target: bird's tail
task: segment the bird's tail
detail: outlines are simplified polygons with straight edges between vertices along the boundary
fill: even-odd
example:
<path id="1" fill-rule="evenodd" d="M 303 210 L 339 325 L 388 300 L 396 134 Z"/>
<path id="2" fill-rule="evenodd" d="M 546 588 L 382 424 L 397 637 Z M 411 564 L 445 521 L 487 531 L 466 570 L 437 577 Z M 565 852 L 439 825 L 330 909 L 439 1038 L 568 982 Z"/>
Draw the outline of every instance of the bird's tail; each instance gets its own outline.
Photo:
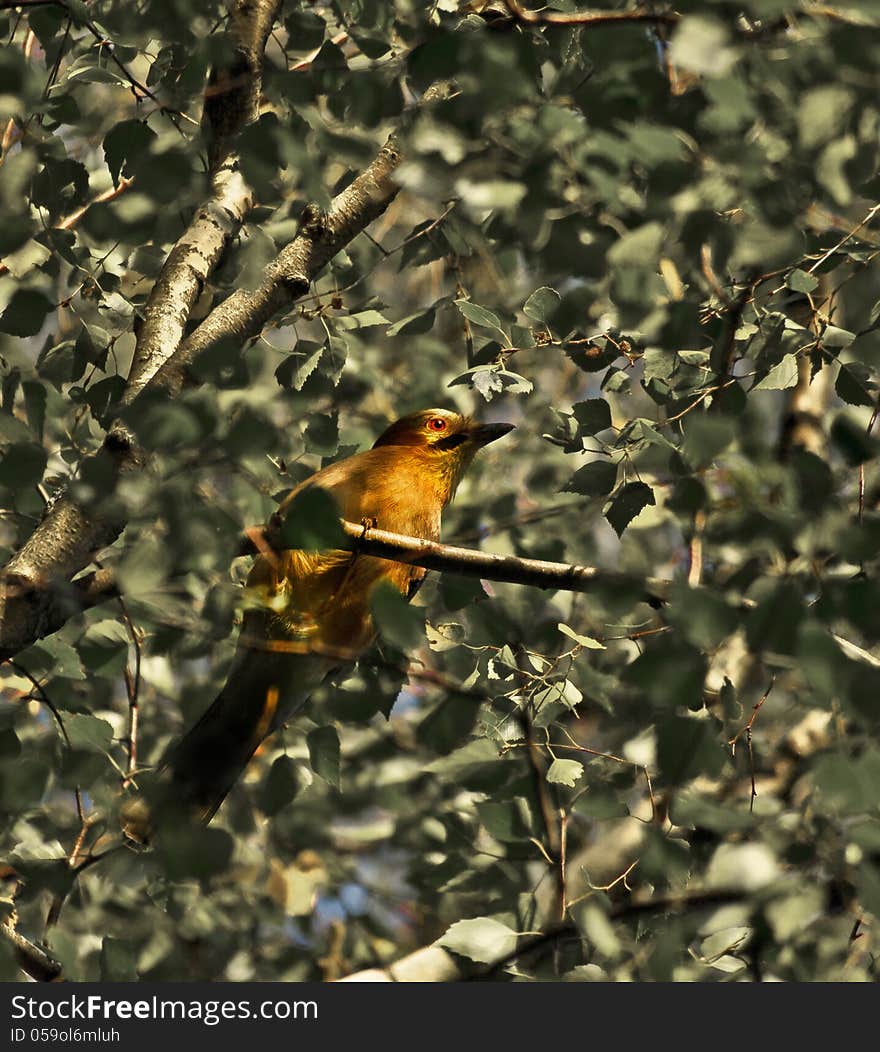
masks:
<path id="1" fill-rule="evenodd" d="M 324 679 L 339 666 L 339 662 L 312 653 L 279 653 L 240 647 L 221 692 L 196 723 L 168 752 L 153 788 L 146 793 L 146 803 L 132 799 L 123 812 L 123 826 L 133 839 L 146 840 L 155 828 L 162 826 L 163 815 L 173 812 L 206 822 L 210 821 L 264 739 L 298 711 Z"/>

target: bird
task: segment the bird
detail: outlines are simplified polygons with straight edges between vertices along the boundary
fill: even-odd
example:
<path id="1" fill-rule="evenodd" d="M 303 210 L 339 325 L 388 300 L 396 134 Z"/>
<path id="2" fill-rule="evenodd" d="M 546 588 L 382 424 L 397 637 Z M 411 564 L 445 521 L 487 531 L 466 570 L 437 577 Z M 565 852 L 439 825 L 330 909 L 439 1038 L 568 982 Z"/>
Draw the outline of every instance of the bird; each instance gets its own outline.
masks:
<path id="1" fill-rule="evenodd" d="M 427 571 L 420 567 L 348 550 L 264 550 L 253 563 L 245 588 L 245 608 L 235 653 L 223 689 L 197 722 L 170 750 L 161 768 L 161 807 L 185 808 L 202 822 L 210 821 L 264 739 L 290 719 L 323 681 L 350 665 L 370 647 L 376 635 L 370 604 L 375 591 L 382 584 L 393 586 L 407 599 L 413 598 Z M 281 522 L 303 492 L 316 486 L 330 494 L 344 520 L 435 542 L 440 538 L 442 512 L 452 500 L 463 475 L 479 449 L 509 433 L 514 425 L 507 423 L 480 424 L 468 417 L 443 408 L 430 408 L 406 415 L 389 426 L 369 449 L 330 464 L 304 480 L 285 497 L 272 519 Z M 123 824 L 133 839 L 144 839 L 143 812 L 134 807 Z M 151 807 L 151 829 L 156 813 Z"/>

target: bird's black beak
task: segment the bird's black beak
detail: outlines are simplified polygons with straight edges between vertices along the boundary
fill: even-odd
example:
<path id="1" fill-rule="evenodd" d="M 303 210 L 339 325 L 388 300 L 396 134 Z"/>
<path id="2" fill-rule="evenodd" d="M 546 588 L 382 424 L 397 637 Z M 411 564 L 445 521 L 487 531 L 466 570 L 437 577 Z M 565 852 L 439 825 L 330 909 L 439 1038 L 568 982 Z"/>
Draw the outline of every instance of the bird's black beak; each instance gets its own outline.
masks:
<path id="1" fill-rule="evenodd" d="M 469 434 L 472 439 L 478 446 L 483 446 L 492 442 L 504 436 L 514 429 L 515 425 L 508 423 L 490 423 L 476 426 L 469 429 Z"/>

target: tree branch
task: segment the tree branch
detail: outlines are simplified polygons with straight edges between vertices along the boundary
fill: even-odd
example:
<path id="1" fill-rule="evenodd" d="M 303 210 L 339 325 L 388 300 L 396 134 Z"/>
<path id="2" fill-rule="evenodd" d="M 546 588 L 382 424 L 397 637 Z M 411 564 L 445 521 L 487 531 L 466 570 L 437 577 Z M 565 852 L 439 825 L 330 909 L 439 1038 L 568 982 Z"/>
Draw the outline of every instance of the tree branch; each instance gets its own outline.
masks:
<path id="1" fill-rule="evenodd" d="M 400 191 L 392 176 L 402 160 L 398 137 L 396 133 L 390 135 L 372 163 L 334 198 L 326 213 L 313 203 L 304 209 L 298 234 L 264 269 L 261 284 L 254 290 L 238 290 L 218 305 L 187 338 L 154 379 L 154 386 L 174 395 L 186 384 L 188 368 L 199 355 L 227 340 L 242 344 L 259 334 L 267 322 L 307 292 L 312 282 L 331 259 L 386 210 Z M 446 87 L 439 85 L 426 91 L 422 101 L 428 103 L 445 95 Z"/>
<path id="2" fill-rule="evenodd" d="M 629 11 L 573 12 L 561 12 L 544 10 L 538 11 L 529 10 L 516 0 L 502 0 L 510 15 L 517 21 L 527 25 L 547 25 L 596 27 L 631 23 L 676 24 L 680 16 L 674 12 L 668 11 L 657 12 L 646 9 L 637 9 Z"/>
<path id="3" fill-rule="evenodd" d="M 540 588 L 577 592 L 587 592 L 610 588 L 640 593 L 641 599 L 656 607 L 664 604 L 670 582 L 653 578 L 646 580 L 619 572 L 581 565 L 560 563 L 485 552 L 397 534 L 374 528 L 368 528 L 342 520 L 343 532 L 351 539 L 351 547 L 364 554 L 440 571 L 501 582 L 527 585 Z M 278 524 L 273 522 L 267 528 L 251 527 L 241 535 L 238 555 L 259 554 L 253 538 L 256 534 L 271 548 L 282 550 L 284 546 L 278 534 Z"/>
<path id="4" fill-rule="evenodd" d="M 63 972 L 61 964 L 42 949 L 23 936 L 13 927 L 7 923 L 0 923 L 0 934 L 12 945 L 16 959 L 24 972 L 36 981 L 43 982 L 59 981 Z"/>
<path id="5" fill-rule="evenodd" d="M 211 191 L 168 256 L 146 303 L 123 402 L 130 403 L 179 346 L 190 314 L 209 277 L 253 205 L 252 193 L 238 169 L 238 158 L 231 148 L 239 131 L 258 117 L 265 45 L 281 6 L 281 0 L 235 0 L 231 9 L 228 35 L 231 54 L 226 62 L 212 68 L 204 99 L 203 124 L 209 143 L 209 166 L 212 177 Z"/>
<path id="6" fill-rule="evenodd" d="M 400 154 L 392 137 L 365 171 L 335 198 L 327 214 L 312 204 L 307 206 L 302 215 L 299 233 L 265 269 L 262 283 L 253 291 L 240 289 L 219 304 L 189 336 L 155 377 L 155 386 L 173 395 L 185 386 L 188 369 L 199 355 L 226 340 L 241 344 L 258 335 L 269 320 L 308 291 L 312 281 L 334 255 L 383 212 L 398 193 L 398 187 L 390 178 L 400 161 Z"/>

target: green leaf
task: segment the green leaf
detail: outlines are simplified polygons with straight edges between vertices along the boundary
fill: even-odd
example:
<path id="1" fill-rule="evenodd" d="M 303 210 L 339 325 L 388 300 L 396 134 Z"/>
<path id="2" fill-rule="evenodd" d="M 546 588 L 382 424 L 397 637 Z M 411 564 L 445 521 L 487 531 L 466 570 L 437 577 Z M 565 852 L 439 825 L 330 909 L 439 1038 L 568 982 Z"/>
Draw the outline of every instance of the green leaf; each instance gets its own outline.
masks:
<path id="1" fill-rule="evenodd" d="M 491 918 L 483 917 L 455 922 L 436 944 L 479 963 L 491 964 L 511 954 L 516 948 L 517 934 L 504 924 Z"/>
<path id="2" fill-rule="evenodd" d="M 470 209 L 479 212 L 490 209 L 505 211 L 514 209 L 519 205 L 526 193 L 527 188 L 523 183 L 510 180 L 494 179 L 477 181 L 463 178 L 456 181 L 455 188 L 457 192 Z"/>
<path id="3" fill-rule="evenodd" d="M 720 834 L 743 832 L 755 825 L 756 816 L 749 812 L 747 806 L 733 806 L 731 801 L 719 802 L 694 792 L 675 794 L 671 808 L 671 819 L 677 825 L 708 830 Z"/>
<path id="4" fill-rule="evenodd" d="M 435 754 L 445 755 L 461 745 L 474 728 L 479 712 L 479 702 L 472 697 L 456 694 L 453 687 L 447 695 L 420 723 L 417 730 L 417 740 Z"/>
<path id="5" fill-rule="evenodd" d="M 738 612 L 727 603 L 723 597 L 705 588 L 691 588 L 682 582 L 676 582 L 669 599 L 667 614 L 670 623 L 676 627 L 687 641 L 701 650 L 713 650 L 733 634 L 739 623 Z"/>
<path id="6" fill-rule="evenodd" d="M 550 783 L 563 785 L 567 787 L 574 787 L 577 782 L 584 774 L 584 767 L 579 761 L 567 759 L 555 759 L 547 770 L 546 779 Z"/>
<path id="7" fill-rule="evenodd" d="M 294 799 L 300 788 L 300 779 L 295 761 L 283 754 L 274 761 L 259 791 L 257 798 L 258 805 L 264 813 L 271 816 L 277 814 Z"/>
<path id="8" fill-rule="evenodd" d="M 330 724 L 315 729 L 307 735 L 307 742 L 310 764 L 314 773 L 337 789 L 340 787 L 340 746 L 338 734 L 336 728 Z"/>
<path id="9" fill-rule="evenodd" d="M 617 465 L 607 461 L 596 461 L 586 465 L 575 472 L 569 481 L 563 488 L 563 492 L 572 492 L 586 496 L 601 497 L 606 496 L 614 487 L 617 476 Z"/>
<path id="10" fill-rule="evenodd" d="M 477 814 L 488 832 L 497 840 L 504 842 L 514 842 L 526 840 L 532 835 L 527 817 L 527 806 L 523 798 L 519 797 L 513 800 L 502 802 L 487 801 L 476 804 Z"/>
<path id="11" fill-rule="evenodd" d="M 138 977 L 137 966 L 137 953 L 135 944 L 129 940 L 120 939 L 105 935 L 102 941 L 100 959 L 100 979 L 105 982 L 128 982 L 137 981 Z"/>
<path id="12" fill-rule="evenodd" d="M 279 384 L 284 387 L 292 388 L 297 391 L 301 390 L 306 382 L 316 369 L 326 349 L 322 345 L 307 341 L 298 341 L 294 349 L 277 368 L 275 374 Z"/>
<path id="13" fill-rule="evenodd" d="M 620 537 L 630 523 L 645 507 L 654 506 L 656 502 L 652 489 L 646 484 L 642 482 L 632 482 L 626 484 L 615 496 L 605 513 L 605 517 Z"/>
<path id="14" fill-rule="evenodd" d="M 849 414 L 841 412 L 836 416 L 831 425 L 830 434 L 833 443 L 840 451 L 847 463 L 853 467 L 880 455 L 880 441 L 867 433 L 864 424 L 852 418 Z"/>
<path id="15" fill-rule="evenodd" d="M 346 547 L 348 541 L 340 523 L 340 512 L 338 504 L 331 493 L 317 485 L 308 485 L 294 497 L 287 509 L 279 531 L 280 539 L 285 547 L 307 551 L 337 550 Z"/>
<path id="16" fill-rule="evenodd" d="M 782 654 L 794 654 L 796 647 L 798 629 L 805 616 L 804 601 L 797 586 L 789 581 L 784 581 L 766 590 L 746 619 L 746 636 L 751 650 L 757 653 L 764 651 Z"/>
<path id="17" fill-rule="evenodd" d="M 388 319 L 379 311 L 372 309 L 350 315 L 334 318 L 333 325 L 341 331 L 366 329 L 389 325 Z"/>
<path id="18" fill-rule="evenodd" d="M 487 594 L 483 585 L 479 579 L 475 578 L 460 577 L 452 574 L 442 574 L 439 581 L 439 594 L 446 610 L 453 612 L 486 599 Z"/>
<path id="19" fill-rule="evenodd" d="M 799 101 L 797 118 L 801 145 L 807 149 L 813 149 L 835 139 L 846 126 L 846 120 L 853 103 L 853 92 L 847 87 L 839 84 L 826 84 L 807 90 Z"/>
<path id="20" fill-rule="evenodd" d="M 835 390 L 840 399 L 850 405 L 873 408 L 876 403 L 877 393 L 871 370 L 860 363 L 841 364 L 835 384 Z"/>
<path id="21" fill-rule="evenodd" d="M 54 305 L 42 292 L 32 289 L 17 288 L 0 317 L 0 331 L 16 336 L 25 337 L 36 335 L 43 327 L 46 316 Z"/>
<path id="22" fill-rule="evenodd" d="M 558 623 L 557 628 L 560 632 L 587 649 L 604 650 L 605 646 L 597 640 L 586 636 L 581 635 L 575 632 L 564 623 Z"/>
<path id="23" fill-rule="evenodd" d="M 733 421 L 721 416 L 710 415 L 706 413 L 697 412 L 687 415 L 683 421 L 684 435 L 682 451 L 689 464 L 695 468 L 703 468 L 709 466 L 733 441 L 736 429 Z"/>
<path id="24" fill-rule="evenodd" d="M 819 282 L 817 278 L 801 269 L 795 268 L 786 277 L 786 286 L 794 291 L 806 294 L 815 290 L 818 286 Z"/>
<path id="25" fill-rule="evenodd" d="M 664 227 L 659 222 L 650 222 L 622 236 L 608 251 L 608 262 L 615 267 L 653 267 L 658 259 L 664 236 Z"/>
<path id="26" fill-rule="evenodd" d="M 408 602 L 394 586 L 383 581 L 373 592 L 371 598 L 371 607 L 374 619 L 383 638 L 405 651 L 411 650 L 422 644 L 425 639 L 425 622 L 424 613 L 410 606 Z"/>
<path id="27" fill-rule="evenodd" d="M 657 761 L 664 778 L 672 785 L 681 785 L 700 776 L 713 777 L 720 773 L 727 759 L 721 740 L 710 720 L 687 716 L 673 716 L 668 718 L 659 726 L 657 734 Z"/>
<path id="28" fill-rule="evenodd" d="M 286 11 L 284 18 L 285 26 L 289 35 L 291 47 L 295 48 L 297 52 L 305 52 L 317 49 L 321 46 L 324 40 L 326 29 L 326 24 L 324 19 L 314 12 L 295 9 Z"/>
<path id="29" fill-rule="evenodd" d="M 797 359 L 794 354 L 786 354 L 780 362 L 776 365 L 758 382 L 753 385 L 752 390 L 781 390 L 790 388 L 796 385 L 798 380 L 798 368 Z"/>
<path id="30" fill-rule="evenodd" d="M 64 724 L 71 747 L 93 752 L 105 752 L 110 749 L 113 737 L 113 731 L 111 725 L 105 720 L 90 715 L 75 713 L 64 718 Z"/>
<path id="31" fill-rule="evenodd" d="M 460 299 L 454 302 L 459 311 L 468 321 L 479 326 L 497 330 L 507 342 L 507 335 L 502 326 L 500 318 L 488 309 L 466 300 Z"/>
<path id="32" fill-rule="evenodd" d="M 177 882 L 195 879 L 206 880 L 224 873 L 229 869 L 235 844 L 231 835 L 226 831 L 215 826 L 205 827 L 195 823 L 188 823 L 179 820 L 163 824 L 161 837 L 157 839 L 155 851 L 157 859 L 169 880 Z"/>
<path id="33" fill-rule="evenodd" d="M 47 460 L 46 452 L 42 447 L 32 443 L 16 443 L 7 448 L 0 458 L 0 485 L 16 490 L 38 484 L 43 476 Z"/>
<path id="34" fill-rule="evenodd" d="M 672 708 L 679 706 L 701 707 L 703 698 L 703 690 L 707 667 L 706 657 L 698 650 L 672 633 L 665 637 L 662 645 L 655 642 L 646 646 L 644 652 L 624 670 L 622 679 L 639 687 L 653 704 L 659 707 Z"/>
<path id="35" fill-rule="evenodd" d="M 129 176 L 134 173 L 136 161 L 148 152 L 157 137 L 144 121 L 136 119 L 128 119 L 117 123 L 105 136 L 103 145 L 106 162 L 111 174 L 114 186 L 118 185 L 119 178 L 124 168 Z"/>
<path id="36" fill-rule="evenodd" d="M 434 325 L 436 312 L 433 307 L 425 311 L 419 311 L 403 318 L 393 324 L 386 330 L 385 335 L 389 337 L 400 335 L 421 335 L 430 331 Z"/>
<path id="37" fill-rule="evenodd" d="M 545 323 L 561 301 L 560 293 L 550 287 L 544 286 L 532 293 L 526 301 L 523 307 L 524 314 L 531 319 L 540 323 Z"/>
<path id="38" fill-rule="evenodd" d="M 304 433 L 305 446 L 308 452 L 326 456 L 332 456 L 337 452 L 339 439 L 338 428 L 338 415 L 335 411 L 328 414 L 312 414 Z"/>
<path id="39" fill-rule="evenodd" d="M 612 421 L 610 406 L 604 399 L 598 398 L 575 403 L 573 407 L 573 413 L 579 425 L 581 434 L 592 435 L 611 427 Z"/>
<path id="40" fill-rule="evenodd" d="M 110 677 L 120 674 L 125 667 L 128 654 L 129 636 L 125 627 L 117 621 L 106 619 L 91 625 L 76 646 L 84 667 L 94 675 Z"/>
<path id="41" fill-rule="evenodd" d="M 719 19 L 701 14 L 686 15 L 676 26 L 670 45 L 670 57 L 674 65 L 698 74 L 710 77 L 719 77 L 729 73 L 736 60 L 736 51 L 729 46 L 729 35 L 726 26 Z"/>

